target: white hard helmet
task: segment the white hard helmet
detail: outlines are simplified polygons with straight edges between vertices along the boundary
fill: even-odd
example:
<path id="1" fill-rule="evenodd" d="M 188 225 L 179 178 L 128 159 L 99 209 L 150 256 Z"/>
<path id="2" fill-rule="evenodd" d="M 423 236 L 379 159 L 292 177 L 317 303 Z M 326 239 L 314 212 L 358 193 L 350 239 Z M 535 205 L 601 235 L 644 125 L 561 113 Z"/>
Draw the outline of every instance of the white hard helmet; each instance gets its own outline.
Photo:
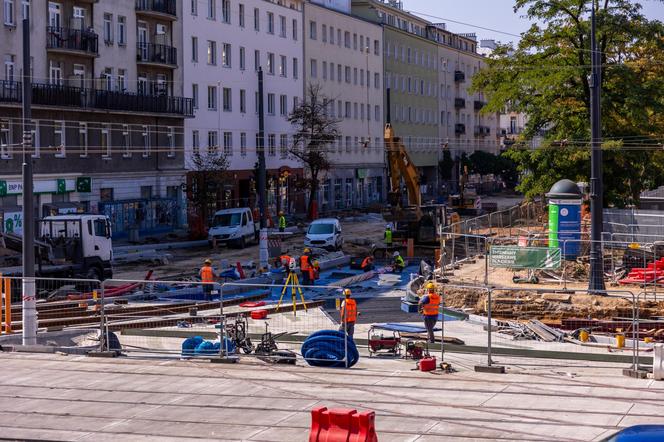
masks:
<path id="1" fill-rule="evenodd" d="M 387 224 L 386 227 L 386 229 L 391 229 L 391 224 Z"/>
<path id="2" fill-rule="evenodd" d="M 396 250 L 393 254 L 393 257 L 396 257 L 400 255 L 401 254 L 397 251 Z"/>

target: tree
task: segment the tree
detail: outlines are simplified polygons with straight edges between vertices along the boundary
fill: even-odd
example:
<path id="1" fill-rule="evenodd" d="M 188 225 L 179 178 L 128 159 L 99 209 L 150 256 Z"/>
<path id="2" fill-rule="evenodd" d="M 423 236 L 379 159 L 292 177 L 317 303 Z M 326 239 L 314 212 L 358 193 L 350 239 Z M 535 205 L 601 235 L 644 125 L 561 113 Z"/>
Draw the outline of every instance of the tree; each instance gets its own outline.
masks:
<path id="1" fill-rule="evenodd" d="M 201 223 L 206 223 L 216 209 L 216 203 L 218 199 L 218 194 L 226 182 L 225 172 L 228 169 L 229 163 L 227 156 L 216 149 L 209 149 L 204 153 L 196 152 L 192 155 L 191 164 L 193 171 L 190 182 L 190 189 L 188 193 L 188 198 L 192 207 L 195 209 Z"/>
<path id="2" fill-rule="evenodd" d="M 314 219 L 320 177 L 322 172 L 329 170 L 331 165 L 328 156 L 329 146 L 335 142 L 339 135 L 337 127 L 338 121 L 328 115 L 328 111 L 331 107 L 332 100 L 324 96 L 319 85 L 308 84 L 306 96 L 302 103 L 294 109 L 289 116 L 288 120 L 295 129 L 292 145 L 289 149 L 289 155 L 302 163 L 308 175 L 305 179 L 309 189 L 309 204 L 307 212 L 310 219 Z"/>
<path id="3" fill-rule="evenodd" d="M 589 2 L 585 0 L 515 0 L 515 13 L 524 13 L 534 24 L 524 33 L 518 45 L 501 45 L 492 57 L 487 60 L 488 67 L 473 78 L 473 89 L 487 93 L 489 101 L 483 112 L 510 110 L 525 113 L 528 117 L 526 128 L 520 139 L 509 149 L 506 156 L 515 162 L 522 178 L 518 188 L 529 197 L 543 194 L 560 178 L 589 181 L 590 99 L 590 49 Z M 637 202 L 641 191 L 664 183 L 662 156 L 654 148 L 664 127 L 664 24 L 644 17 L 639 3 L 627 0 L 604 0 L 595 4 L 598 26 L 597 38 L 603 72 L 601 80 L 602 94 L 602 127 L 604 139 L 611 141 L 604 144 L 605 203 L 620 206 Z M 543 135 L 544 140 L 541 146 L 534 148 L 527 142 L 536 135 Z"/>

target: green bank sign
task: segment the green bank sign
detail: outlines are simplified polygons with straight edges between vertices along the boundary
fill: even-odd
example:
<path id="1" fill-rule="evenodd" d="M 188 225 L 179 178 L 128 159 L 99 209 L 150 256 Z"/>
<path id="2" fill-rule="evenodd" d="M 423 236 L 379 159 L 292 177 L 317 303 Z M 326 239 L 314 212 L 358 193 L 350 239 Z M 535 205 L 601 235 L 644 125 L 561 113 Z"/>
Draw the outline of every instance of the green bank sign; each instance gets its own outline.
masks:
<path id="1" fill-rule="evenodd" d="M 496 268 L 535 269 L 556 269 L 560 267 L 561 263 L 561 248 L 531 247 L 505 246 L 492 246 L 489 255 L 489 266 Z"/>

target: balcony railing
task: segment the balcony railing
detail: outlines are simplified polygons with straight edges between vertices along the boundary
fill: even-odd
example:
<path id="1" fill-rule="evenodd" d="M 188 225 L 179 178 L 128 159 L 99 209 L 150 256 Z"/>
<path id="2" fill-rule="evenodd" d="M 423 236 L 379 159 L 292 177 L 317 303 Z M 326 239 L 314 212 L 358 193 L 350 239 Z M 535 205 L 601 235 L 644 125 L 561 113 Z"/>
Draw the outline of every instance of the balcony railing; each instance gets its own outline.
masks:
<path id="1" fill-rule="evenodd" d="M 474 110 L 478 111 L 482 109 L 486 104 L 484 101 L 478 100 L 474 100 Z"/>
<path id="2" fill-rule="evenodd" d="M 465 108 L 465 99 L 461 98 L 455 98 L 454 106 L 456 109 L 460 109 Z"/>
<path id="3" fill-rule="evenodd" d="M 173 16 L 177 16 L 177 9 L 175 0 L 136 0 L 135 10 L 141 12 L 154 12 L 163 14 L 167 14 Z"/>
<path id="4" fill-rule="evenodd" d="M 56 49 L 78 51 L 93 55 L 98 55 L 98 35 L 91 31 L 76 29 L 49 26 L 47 29 L 47 49 Z"/>
<path id="5" fill-rule="evenodd" d="M 465 73 L 462 71 L 455 71 L 454 74 L 454 81 L 457 82 L 464 82 L 465 80 Z"/>
<path id="6" fill-rule="evenodd" d="M 490 128 L 489 126 L 485 126 L 479 125 L 480 126 L 475 126 L 475 135 L 478 136 L 485 136 L 490 135 Z"/>
<path id="7" fill-rule="evenodd" d="M 172 66 L 177 66 L 177 48 L 160 44 L 144 43 L 139 42 L 137 45 L 137 61 L 144 63 L 151 63 L 164 64 Z"/>
<path id="8" fill-rule="evenodd" d="M 465 134 L 466 132 L 465 124 L 456 124 L 455 127 L 455 134 L 458 135 Z"/>
<path id="9" fill-rule="evenodd" d="M 39 105 L 69 107 L 87 109 L 101 109 L 108 110 L 168 114 L 173 114 L 186 117 L 193 116 L 193 103 L 191 98 L 177 97 L 165 95 L 150 95 L 66 86 L 37 83 L 32 83 L 32 104 Z M 21 82 L 6 82 L 0 82 L 0 102 L 22 102 Z"/>

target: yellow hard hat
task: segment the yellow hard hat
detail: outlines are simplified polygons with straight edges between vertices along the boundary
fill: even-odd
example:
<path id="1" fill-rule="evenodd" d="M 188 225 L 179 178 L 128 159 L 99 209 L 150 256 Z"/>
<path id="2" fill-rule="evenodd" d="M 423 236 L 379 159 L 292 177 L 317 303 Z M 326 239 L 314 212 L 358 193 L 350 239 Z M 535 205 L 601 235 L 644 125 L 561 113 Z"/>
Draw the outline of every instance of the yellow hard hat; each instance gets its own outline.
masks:
<path id="1" fill-rule="evenodd" d="M 304 251 L 304 253 L 309 253 L 312 251 L 308 248 L 305 248 Z"/>
<path id="2" fill-rule="evenodd" d="M 428 282 L 426 286 L 426 289 L 431 290 L 435 290 L 436 288 L 435 284 L 432 282 Z"/>
<path id="3" fill-rule="evenodd" d="M 205 259 L 204 264 L 208 264 L 211 265 L 212 263 L 211 259 Z"/>
<path id="4" fill-rule="evenodd" d="M 347 288 L 343 290 L 344 295 L 347 297 L 351 296 L 351 290 Z"/>

